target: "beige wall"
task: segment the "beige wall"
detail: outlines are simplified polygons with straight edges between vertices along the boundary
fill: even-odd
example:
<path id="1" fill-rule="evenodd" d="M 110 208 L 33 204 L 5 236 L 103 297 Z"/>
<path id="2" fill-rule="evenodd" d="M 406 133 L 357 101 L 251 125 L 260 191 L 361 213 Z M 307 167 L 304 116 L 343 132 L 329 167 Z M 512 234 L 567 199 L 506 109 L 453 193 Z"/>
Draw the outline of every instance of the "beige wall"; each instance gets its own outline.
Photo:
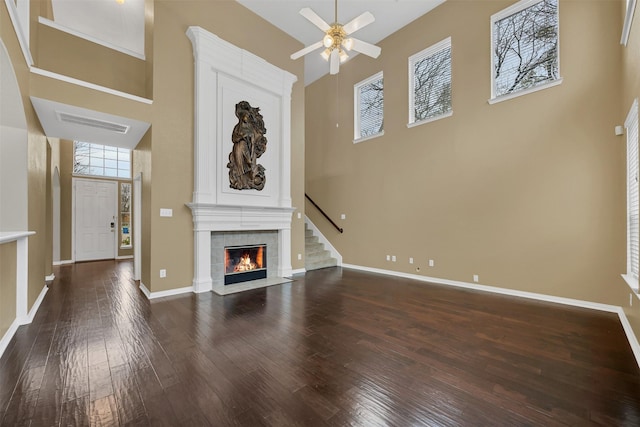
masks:
<path id="1" fill-rule="evenodd" d="M 300 163 L 293 168 L 292 181 L 294 207 L 303 208 L 303 196 L 302 187 L 304 168 L 301 164 L 303 156 L 304 132 L 303 114 L 304 108 L 303 63 L 291 61 L 288 55 L 301 47 L 300 43 L 275 28 L 234 1 L 203 2 L 199 1 L 156 1 L 154 7 L 154 80 L 153 131 L 151 158 L 153 169 L 151 178 L 150 213 L 150 225 L 151 245 L 149 277 L 142 280 L 152 292 L 191 286 L 193 278 L 193 225 L 191 211 L 184 205 L 192 200 L 193 184 L 193 111 L 194 63 L 192 46 L 185 33 L 189 25 L 200 26 L 225 40 L 260 56 L 271 63 L 297 75 L 300 81 L 294 85 L 293 106 L 295 124 L 292 130 L 292 158 Z M 293 249 L 293 269 L 301 268 L 303 261 L 298 261 L 296 255 L 302 251 L 305 239 L 300 223 L 295 223 L 292 233 Z M 159 218 L 159 208 L 173 208 L 173 218 Z M 159 269 L 167 269 L 167 278 L 159 279 Z"/>
<path id="2" fill-rule="evenodd" d="M 627 46 L 623 48 L 622 59 L 623 66 L 622 71 L 622 80 L 621 113 L 618 124 L 623 124 L 634 99 L 640 98 L 640 6 L 637 6 L 635 15 L 629 39 Z M 633 306 L 629 306 L 629 301 L 621 304 L 624 308 L 626 315 L 640 340 L 640 300 L 637 296 L 633 298 Z M 621 137 L 619 143 L 619 156 L 623 165 L 626 160 L 626 141 L 625 137 Z M 622 280 L 618 278 L 617 285 L 627 292 L 631 292 L 626 286 Z M 623 188 L 626 177 L 624 166 L 618 172 L 623 183 Z M 625 221 L 624 216 L 621 221 Z"/>
<path id="3" fill-rule="evenodd" d="M 17 260 L 16 255 L 16 250 L 17 246 L 16 241 L 4 244 L 0 244 L 0 338 L 4 336 L 7 331 L 16 318 L 16 264 Z"/>
<path id="4" fill-rule="evenodd" d="M 622 141 L 612 130 L 622 120 L 620 75 L 621 49 L 619 42 L 621 26 L 620 1 L 560 1 L 560 52 L 562 85 L 492 105 L 486 103 L 490 96 L 490 17 L 514 1 L 449 1 L 381 42 L 382 54 L 377 61 L 361 56 L 343 67 L 337 77 L 326 77 L 306 88 L 306 191 L 335 219 L 345 212 L 344 235 L 340 235 L 309 206 L 308 214 L 343 255 L 345 263 L 472 283 L 476 273 L 480 284 L 617 305 L 628 304 L 628 290 L 619 283 L 625 268 L 625 234 Z M 408 129 L 408 57 L 451 35 L 452 39 L 453 117 Z M 385 136 L 353 145 L 353 84 L 382 70 L 384 74 Z M 398 256 L 395 263 L 384 260 L 387 254 Z M 435 260 L 435 267 L 428 267 L 429 258 Z"/>
<path id="5" fill-rule="evenodd" d="M 142 97 L 146 97 L 146 66 L 145 61 L 77 37 L 39 23 L 37 56 L 34 56 L 35 66 L 53 72 Z"/>

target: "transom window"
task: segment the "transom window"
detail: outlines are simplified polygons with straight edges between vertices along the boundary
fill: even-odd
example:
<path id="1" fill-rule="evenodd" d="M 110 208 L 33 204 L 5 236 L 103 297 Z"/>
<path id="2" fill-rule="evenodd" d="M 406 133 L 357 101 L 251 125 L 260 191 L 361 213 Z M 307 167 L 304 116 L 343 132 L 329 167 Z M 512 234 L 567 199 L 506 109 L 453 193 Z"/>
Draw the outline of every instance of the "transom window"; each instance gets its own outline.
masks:
<path id="1" fill-rule="evenodd" d="M 131 179 L 131 150 L 127 149 L 97 144 L 78 141 L 74 141 L 74 157 L 73 172 L 74 174 Z"/>
<path id="2" fill-rule="evenodd" d="M 384 108 L 383 85 L 383 73 L 381 72 L 373 76 L 354 85 L 354 142 L 361 140 L 366 139 L 383 134 L 383 118 Z"/>
<path id="3" fill-rule="evenodd" d="M 422 123 L 443 117 L 451 116 L 452 112 L 451 89 L 451 38 L 448 38 L 414 55 L 409 58 L 409 124 Z"/>
<path id="4" fill-rule="evenodd" d="M 492 16 L 492 98 L 513 94 L 523 94 L 555 82 L 560 83 L 559 71 L 558 44 L 558 0 L 523 0 Z"/>

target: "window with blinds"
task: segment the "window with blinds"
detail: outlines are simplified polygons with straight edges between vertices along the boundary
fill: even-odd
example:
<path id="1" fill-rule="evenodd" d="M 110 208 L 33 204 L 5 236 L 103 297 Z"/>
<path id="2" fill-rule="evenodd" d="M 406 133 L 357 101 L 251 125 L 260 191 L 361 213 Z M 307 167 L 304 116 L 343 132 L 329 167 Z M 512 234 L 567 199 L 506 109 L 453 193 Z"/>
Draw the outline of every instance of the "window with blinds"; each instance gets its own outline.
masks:
<path id="1" fill-rule="evenodd" d="M 558 0 L 523 0 L 492 16 L 491 20 L 492 30 L 492 98 L 526 91 L 541 86 L 546 85 L 559 79 L 558 36 Z"/>
<path id="2" fill-rule="evenodd" d="M 638 100 L 636 99 L 633 104 L 625 122 L 627 141 L 627 246 L 627 276 L 636 280 L 636 289 L 637 287 L 640 240 L 639 205 L 639 183 L 638 140 L 639 136 L 638 129 Z"/>
<path id="3" fill-rule="evenodd" d="M 123 148 L 114 147 L 78 141 L 74 141 L 74 153 L 73 174 L 97 176 L 112 178 L 120 178 L 131 179 L 131 150 Z"/>
<path id="4" fill-rule="evenodd" d="M 409 125 L 421 123 L 452 115 L 451 89 L 451 38 L 448 38 L 414 55 L 409 58 Z"/>
<path id="5" fill-rule="evenodd" d="M 383 73 L 381 72 L 359 83 L 354 86 L 354 142 L 376 136 L 382 135 L 384 122 L 383 117 L 384 110 Z"/>

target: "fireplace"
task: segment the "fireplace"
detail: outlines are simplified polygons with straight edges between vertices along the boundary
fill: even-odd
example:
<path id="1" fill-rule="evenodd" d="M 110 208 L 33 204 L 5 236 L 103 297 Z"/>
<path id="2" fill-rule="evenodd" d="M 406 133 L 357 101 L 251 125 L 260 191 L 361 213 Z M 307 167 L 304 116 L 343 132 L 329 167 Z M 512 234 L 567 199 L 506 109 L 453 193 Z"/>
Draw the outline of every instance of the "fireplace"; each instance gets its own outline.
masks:
<path id="1" fill-rule="evenodd" d="M 202 28 L 193 26 L 188 28 L 187 33 L 193 47 L 194 63 L 194 189 L 192 202 L 186 205 L 192 210 L 194 229 L 194 275 L 192 286 L 195 293 L 213 291 L 220 295 L 286 282 L 292 273 L 291 258 L 291 229 L 293 208 L 291 198 L 291 95 L 296 76 L 271 64 L 259 57 L 227 42 Z M 231 187 L 228 164 L 233 145 L 232 135 L 238 120 L 235 107 L 241 100 L 259 108 L 268 132 L 268 148 L 260 160 L 266 171 L 266 180 L 263 189 L 239 189 Z M 268 255 L 263 252 L 263 258 L 268 265 L 257 270 L 266 278 L 226 286 L 240 274 L 226 274 L 224 247 L 257 246 L 263 243 L 268 247 Z"/>
<path id="2" fill-rule="evenodd" d="M 228 246 L 224 248 L 224 262 L 225 266 L 224 279 L 224 284 L 227 285 L 253 280 L 267 278 L 267 248 L 264 243 L 259 245 L 245 246 Z"/>

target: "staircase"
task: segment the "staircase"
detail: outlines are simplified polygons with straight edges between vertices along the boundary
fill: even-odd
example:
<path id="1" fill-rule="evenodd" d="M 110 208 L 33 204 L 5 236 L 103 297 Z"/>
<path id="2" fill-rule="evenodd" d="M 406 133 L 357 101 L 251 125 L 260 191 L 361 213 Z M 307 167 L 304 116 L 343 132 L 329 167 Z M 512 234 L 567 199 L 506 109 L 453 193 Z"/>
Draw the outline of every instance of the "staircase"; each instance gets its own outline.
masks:
<path id="1" fill-rule="evenodd" d="M 324 244 L 320 242 L 318 236 L 313 235 L 313 230 L 309 228 L 307 224 L 305 224 L 305 267 L 306 271 L 316 270 L 318 269 L 337 266 L 337 260 L 331 256 L 329 251 L 325 249 Z"/>

